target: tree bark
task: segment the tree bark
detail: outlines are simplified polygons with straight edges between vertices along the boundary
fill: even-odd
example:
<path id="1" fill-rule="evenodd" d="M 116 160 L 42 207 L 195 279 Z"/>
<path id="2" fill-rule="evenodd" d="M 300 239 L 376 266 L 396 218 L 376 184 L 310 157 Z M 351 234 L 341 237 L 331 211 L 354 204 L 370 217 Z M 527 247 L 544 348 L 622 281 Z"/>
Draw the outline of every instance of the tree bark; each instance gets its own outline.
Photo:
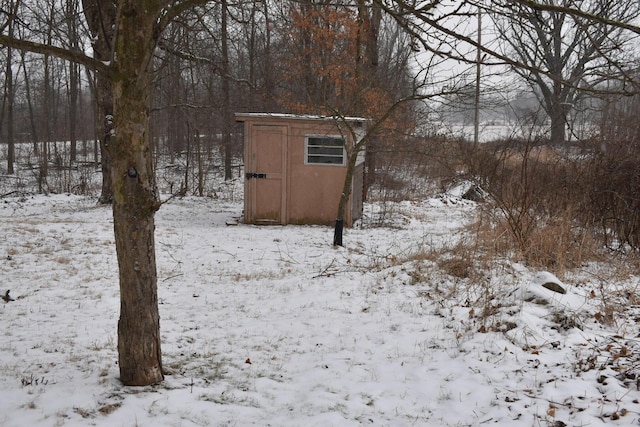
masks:
<path id="1" fill-rule="evenodd" d="M 566 134 L 567 118 L 565 114 L 565 109 L 563 105 L 559 102 L 555 102 L 551 107 L 549 112 L 551 129 L 550 130 L 550 140 L 551 144 L 558 145 L 563 145 L 566 139 Z"/>
<path id="2" fill-rule="evenodd" d="M 156 41 L 155 12 L 146 10 L 146 1 L 124 1 L 119 11 L 114 74 L 114 120 L 115 136 L 110 137 L 110 149 L 112 165 L 114 229 L 118 262 L 121 299 L 121 310 L 118 325 L 118 342 L 120 378 L 125 385 L 149 385 L 163 380 L 160 340 L 154 234 L 154 217 L 159 205 L 155 189 L 152 152 L 149 128 L 151 79 L 150 75 L 151 61 Z"/>
<path id="3" fill-rule="evenodd" d="M 7 62 L 5 72 L 5 92 L 4 94 L 7 107 L 7 174 L 14 174 L 15 152 L 14 127 L 14 119 L 13 115 L 14 107 L 13 67 L 14 65 L 12 59 L 12 49 L 10 46 L 6 48 L 7 54 Z M 14 26 L 14 18 L 11 17 L 8 24 L 8 35 L 13 38 Z M 14 6 L 13 0 L 9 6 L 13 13 Z"/>
<path id="4" fill-rule="evenodd" d="M 69 159 L 70 163 L 69 166 L 72 166 L 77 159 L 77 112 L 78 100 L 79 84 L 78 77 L 79 79 L 78 65 L 74 63 L 69 63 L 69 101 L 68 105 L 69 123 L 70 157 Z"/>
<path id="5" fill-rule="evenodd" d="M 230 104 L 230 69 L 228 39 L 228 5 L 226 0 L 222 0 L 221 5 L 221 38 L 222 60 L 222 70 L 223 74 L 222 78 L 223 106 L 223 135 L 224 157 L 224 178 L 226 182 L 233 178 L 232 169 L 232 158 L 233 154 L 230 124 L 232 123 L 233 117 Z"/>
<path id="6" fill-rule="evenodd" d="M 357 20 L 358 24 L 356 62 L 356 72 L 358 79 L 358 83 L 362 88 L 370 89 L 375 87 L 375 78 L 379 59 L 378 50 L 378 40 L 381 18 L 381 9 L 375 6 L 370 9 L 363 0 L 357 0 L 358 14 Z M 352 191 L 353 177 L 359 152 L 363 149 L 363 141 L 353 141 L 354 147 L 347 146 L 347 169 L 340 200 L 334 232 L 333 246 L 343 246 L 342 238 L 345 215 L 350 195 Z M 374 179 L 375 161 L 372 150 L 369 159 L 374 166 L 366 176 L 367 181 Z M 356 108 L 359 114 L 366 112 L 368 107 L 365 103 L 357 100 Z M 350 132 L 355 139 L 356 135 Z"/>
<path id="7" fill-rule="evenodd" d="M 30 129 L 31 133 L 31 138 L 33 142 L 33 152 L 34 156 L 38 156 L 39 152 L 38 141 L 38 136 L 37 127 L 35 121 L 35 116 L 34 112 L 32 96 L 31 91 L 31 86 L 29 78 L 29 73 L 26 62 L 25 57 L 25 52 L 21 52 L 21 60 L 23 72 L 25 91 L 26 100 L 28 109 Z"/>
<path id="8" fill-rule="evenodd" d="M 43 59 L 43 94 L 41 120 L 43 132 L 42 133 L 44 137 L 42 142 L 42 146 L 40 151 L 41 157 L 41 162 L 39 176 L 38 180 L 39 184 L 39 190 L 41 193 L 45 191 L 46 182 L 48 174 L 49 148 L 49 142 L 52 138 L 51 132 L 50 113 L 51 94 L 50 59 L 49 55 L 45 55 Z"/>
<path id="9" fill-rule="evenodd" d="M 7 64 L 5 72 L 5 95 L 7 102 L 7 174 L 14 174 L 15 152 L 14 125 L 14 119 L 13 115 L 14 105 L 14 96 L 12 64 L 12 50 L 9 46 L 7 49 Z M 10 22 L 9 27 L 13 26 Z"/>
<path id="10" fill-rule="evenodd" d="M 337 214 L 334 231 L 333 246 L 343 246 L 343 232 L 345 216 L 350 194 L 352 190 L 353 175 L 355 170 L 356 163 L 358 155 L 358 147 L 352 147 L 346 146 L 347 154 L 347 167 L 345 179 L 343 185 L 343 189 L 340 197 Z M 350 144 L 347 141 L 346 144 Z"/>
<path id="11" fill-rule="evenodd" d="M 69 62 L 68 67 L 69 74 L 68 79 L 68 113 L 69 135 L 70 148 L 69 167 L 77 160 L 77 117 L 79 90 L 80 83 L 79 80 L 79 65 L 73 62 Z M 79 50 L 80 40 L 79 40 L 77 16 L 78 8 L 77 0 L 67 0 L 67 21 L 69 45 L 70 49 L 75 51 Z"/>
<path id="12" fill-rule="evenodd" d="M 97 135 L 101 135 L 99 143 L 101 158 L 102 183 L 101 192 L 98 203 L 105 204 L 113 203 L 113 188 L 111 175 L 112 165 L 110 150 L 110 140 L 113 129 L 113 89 L 111 80 L 106 76 L 101 73 L 96 73 L 96 113 L 98 117 L 96 121 L 97 127 Z"/>
<path id="13" fill-rule="evenodd" d="M 101 160 L 102 182 L 101 193 L 98 202 L 102 204 L 112 203 L 113 197 L 111 174 L 111 157 L 109 151 L 109 142 L 113 125 L 113 88 L 110 76 L 103 72 L 96 72 L 96 89 L 95 93 L 96 101 L 96 133 L 99 137 Z M 105 63 L 110 63 L 112 59 L 113 41 L 116 17 L 116 8 L 112 1 L 83 0 L 83 10 L 94 41 L 93 46 L 93 55 L 95 59 Z"/>

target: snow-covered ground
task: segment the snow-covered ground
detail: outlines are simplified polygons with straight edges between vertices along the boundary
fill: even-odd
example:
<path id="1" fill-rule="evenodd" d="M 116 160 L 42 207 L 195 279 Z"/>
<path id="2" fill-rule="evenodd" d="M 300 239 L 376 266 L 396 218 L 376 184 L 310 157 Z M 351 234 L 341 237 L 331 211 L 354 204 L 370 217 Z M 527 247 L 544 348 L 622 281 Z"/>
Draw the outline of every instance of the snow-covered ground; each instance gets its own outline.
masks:
<path id="1" fill-rule="evenodd" d="M 542 286 L 556 277 L 507 260 L 469 274 L 447 275 L 447 256 L 465 234 L 464 225 L 473 219 L 477 206 L 452 196 L 387 205 L 384 211 L 394 213 L 393 227 L 369 227 L 379 207 L 367 204 L 363 225 L 346 231 L 344 248 L 333 248 L 331 228 L 307 226 L 265 227 L 225 224 L 241 216 L 241 202 L 204 198 L 173 199 L 158 211 L 156 240 L 163 362 L 170 374 L 159 386 L 123 387 L 118 380 L 116 333 L 119 304 L 117 269 L 110 207 L 95 206 L 95 198 L 64 195 L 0 198 L 0 290 L 9 289 L 14 301 L 0 302 L 0 426 L 482 426 L 556 426 L 640 425 L 640 345 L 638 341 L 640 310 L 634 304 L 638 277 L 619 275 L 621 282 L 610 280 L 594 266 L 564 278 L 565 295 Z"/>

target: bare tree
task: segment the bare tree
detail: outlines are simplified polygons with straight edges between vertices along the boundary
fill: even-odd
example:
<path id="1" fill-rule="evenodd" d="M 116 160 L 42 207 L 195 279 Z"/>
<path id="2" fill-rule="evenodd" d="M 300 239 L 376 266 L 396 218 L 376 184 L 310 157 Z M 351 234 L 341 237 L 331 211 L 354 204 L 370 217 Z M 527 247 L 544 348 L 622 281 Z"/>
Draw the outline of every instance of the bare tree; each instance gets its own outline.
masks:
<path id="1" fill-rule="evenodd" d="M 572 15 L 562 10 L 542 10 L 534 8 L 523 2 L 492 2 L 492 15 L 500 38 L 504 45 L 504 54 L 509 55 L 529 68 L 512 67 L 514 71 L 529 85 L 538 96 L 550 120 L 550 139 L 552 143 L 561 143 L 565 141 L 569 115 L 587 89 L 593 89 L 606 78 L 612 78 L 619 74 L 612 62 L 620 64 L 625 58 L 621 55 L 631 40 L 622 29 L 600 22 L 596 22 Z M 637 1 L 588 0 L 577 2 L 570 0 L 543 0 L 538 3 L 563 7 L 578 7 L 584 12 L 621 23 L 631 22 L 640 15 L 640 8 Z"/>
<path id="2" fill-rule="evenodd" d="M 233 112 L 231 109 L 231 97 L 230 88 L 231 71 L 229 45 L 229 29 L 228 25 L 229 17 L 228 0 L 221 0 L 221 50 L 222 84 L 222 104 L 223 126 L 224 174 L 224 179 L 227 181 L 232 179 L 232 157 L 233 153 L 232 149 L 231 128 Z"/>
<path id="3" fill-rule="evenodd" d="M 72 62 L 68 62 L 68 129 L 70 148 L 70 154 L 69 158 L 70 164 L 76 161 L 77 153 L 77 123 L 80 83 L 80 79 L 79 64 Z M 69 49 L 74 50 L 79 50 L 80 45 L 79 28 L 79 9 L 78 0 L 67 0 L 66 9 L 66 21 Z"/>
<path id="4" fill-rule="evenodd" d="M 349 114 L 374 118 L 371 133 L 386 128 L 412 128 L 412 103 L 417 100 L 445 95 L 456 90 L 447 87 L 446 79 L 437 80 L 427 72 L 446 57 L 474 65 L 477 42 L 456 27 L 455 22 L 469 16 L 469 8 L 477 5 L 466 0 L 446 9 L 441 1 L 367 0 L 330 2 L 298 1 L 285 2 L 268 1 L 239 3 L 219 2 L 196 17 L 199 31 L 215 40 L 220 34 L 207 28 L 211 22 L 201 18 L 206 12 L 221 19 L 223 10 L 227 12 L 227 47 L 208 56 L 175 50 L 170 53 L 181 60 L 203 65 L 201 75 L 215 74 L 216 78 L 201 79 L 211 90 L 207 107 L 223 116 L 223 108 L 230 111 L 236 86 L 246 88 L 245 100 L 256 94 L 264 94 L 264 102 L 251 104 L 290 110 L 295 107 L 334 116 L 345 132 L 358 133 L 342 119 Z M 40 33 L 11 34 L 8 30 L 9 18 L 0 14 L 0 45 L 44 55 L 44 89 L 53 91 L 50 75 L 51 59 L 55 57 L 81 64 L 95 71 L 102 141 L 104 177 L 102 198 L 113 201 L 114 230 L 119 269 L 121 311 L 118 326 L 118 341 L 120 376 L 124 384 L 143 385 L 157 382 L 163 379 L 160 342 L 154 234 L 155 214 L 160 205 L 154 174 L 150 124 L 153 65 L 160 39 L 170 22 L 208 0 L 83 0 L 85 17 L 92 36 L 94 57 L 88 57 L 81 51 L 64 47 L 64 34 L 53 32 L 53 11 L 65 2 L 47 2 L 47 21 Z M 390 18 L 405 37 L 390 56 L 394 62 L 385 66 L 381 39 L 385 17 Z M 496 63 L 511 64 L 553 80 L 551 73 L 480 45 L 481 50 L 494 58 Z M 254 47 L 243 75 L 240 70 L 238 26 L 253 25 L 245 39 Z M 425 64 L 418 76 L 411 75 L 406 58 L 421 49 Z M 359 135 L 357 144 L 347 154 L 349 166 L 375 134 Z M 291 32 L 288 19 L 298 13 L 304 25 L 316 25 Z M 215 104 L 213 100 L 221 96 L 225 79 L 229 84 L 229 100 Z M 200 126 L 188 121 L 189 135 L 199 133 Z M 253 8 L 246 20 L 238 11 L 244 6 Z M 348 198 L 351 184 L 346 181 L 342 197 Z M 554 78 L 578 86 L 564 74 Z M 275 50 L 281 52 L 277 62 L 268 57 Z M 191 77 L 191 93 L 195 95 L 195 78 Z M 603 30 L 584 37 L 601 37 Z M 326 16 L 314 12 L 328 7 Z M 203 107 L 204 100 L 188 107 Z M 576 21 L 587 18 L 573 13 Z M 44 118 L 50 113 L 47 105 Z"/>
<path id="5" fill-rule="evenodd" d="M 358 158 L 367 146 L 377 150 L 374 144 L 382 133 L 389 135 L 400 129 L 409 130 L 413 128 L 413 112 L 418 101 L 439 96 L 450 89 L 430 84 L 430 68 L 437 60 L 417 72 L 410 70 L 408 58 L 414 53 L 410 44 L 404 44 L 397 52 L 381 57 L 386 61 L 381 63 L 380 35 L 395 35 L 393 31 L 384 32 L 382 26 L 400 29 L 393 20 L 384 21 L 383 16 L 384 9 L 379 3 L 364 0 L 353 2 L 331 3 L 307 1 L 292 3 L 289 14 L 291 21 L 283 39 L 289 43 L 282 48 L 279 56 L 280 62 L 287 71 L 281 84 L 282 89 L 281 102 L 285 109 L 301 113 L 326 115 L 334 117 L 337 128 L 355 144 L 345 144 L 346 170 L 342 191 L 339 196 L 333 240 L 334 245 L 343 245 L 343 226 Z M 367 129 L 354 127 L 348 117 L 358 116 L 369 119 Z"/>
<path id="6" fill-rule="evenodd" d="M 29 120 L 29 128 L 33 144 L 33 153 L 37 156 L 39 152 L 38 141 L 38 133 L 36 124 L 35 120 L 35 116 L 32 97 L 31 84 L 29 77 L 29 71 L 27 65 L 26 52 L 22 51 L 20 52 L 21 60 L 21 67 L 23 71 L 24 84 L 25 88 L 25 99 L 27 103 Z"/>
<path id="7" fill-rule="evenodd" d="M 8 46 L 6 56 L 5 80 L 3 102 L 3 112 L 6 105 L 7 119 L 6 125 L 7 129 L 7 174 L 14 174 L 15 152 L 14 123 L 14 100 L 15 96 L 14 89 L 14 79 L 13 70 L 14 64 L 12 59 L 13 55 L 13 50 Z M 15 21 L 20 1 L 10 0 L 8 6 L 8 21 L 6 25 L 6 31 L 9 36 L 13 37 L 15 30 Z"/>
<path id="8" fill-rule="evenodd" d="M 89 57 L 80 52 L 13 37 L 4 31 L 0 35 L 0 44 L 24 50 L 53 55 L 89 66 L 110 79 L 113 85 L 114 130 L 109 141 L 112 166 L 114 229 L 119 270 L 121 308 L 118 326 L 118 343 L 120 379 L 126 385 L 146 385 L 159 382 L 163 377 L 160 342 L 154 234 L 154 215 L 160 205 L 155 185 L 149 124 L 152 59 L 160 36 L 168 23 L 184 11 L 204 2 L 199 0 L 167 1 L 122 0 L 117 2 L 112 60 L 106 63 Z M 112 4 L 111 0 L 97 0 L 97 5 Z"/>

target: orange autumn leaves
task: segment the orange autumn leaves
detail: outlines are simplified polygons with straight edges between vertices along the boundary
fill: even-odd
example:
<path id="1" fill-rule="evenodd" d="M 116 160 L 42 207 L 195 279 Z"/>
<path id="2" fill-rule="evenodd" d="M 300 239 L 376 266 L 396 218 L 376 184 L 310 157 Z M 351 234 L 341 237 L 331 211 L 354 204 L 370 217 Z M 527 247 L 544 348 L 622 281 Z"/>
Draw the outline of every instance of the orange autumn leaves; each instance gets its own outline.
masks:
<path id="1" fill-rule="evenodd" d="M 335 114 L 365 116 L 374 120 L 383 116 L 392 102 L 392 95 L 376 84 L 375 67 L 367 66 L 363 33 L 369 30 L 355 8 L 339 5 L 322 5 L 307 3 L 299 3 L 289 9 L 290 28 L 285 33 L 285 48 L 280 54 L 280 63 L 284 70 L 285 79 L 282 83 L 281 102 L 284 108 L 297 113 L 320 114 Z"/>

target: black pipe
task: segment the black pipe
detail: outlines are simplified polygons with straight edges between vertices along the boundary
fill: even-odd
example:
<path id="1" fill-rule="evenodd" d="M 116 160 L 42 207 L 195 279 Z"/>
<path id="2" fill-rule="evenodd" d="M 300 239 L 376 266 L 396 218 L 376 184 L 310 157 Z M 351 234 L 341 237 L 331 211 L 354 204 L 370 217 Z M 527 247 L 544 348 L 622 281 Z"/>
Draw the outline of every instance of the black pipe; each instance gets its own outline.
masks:
<path id="1" fill-rule="evenodd" d="M 337 219 L 335 223 L 334 237 L 333 244 L 335 246 L 343 246 L 343 236 L 344 220 L 342 219 Z"/>

